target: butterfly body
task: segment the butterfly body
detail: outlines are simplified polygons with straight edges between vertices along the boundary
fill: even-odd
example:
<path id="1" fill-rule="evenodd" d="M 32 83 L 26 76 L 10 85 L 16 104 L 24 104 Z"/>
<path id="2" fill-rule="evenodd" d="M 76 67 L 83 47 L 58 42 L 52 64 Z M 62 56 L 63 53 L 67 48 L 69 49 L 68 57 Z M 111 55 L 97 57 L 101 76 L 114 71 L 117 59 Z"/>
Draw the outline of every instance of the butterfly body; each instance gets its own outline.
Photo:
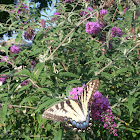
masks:
<path id="1" fill-rule="evenodd" d="M 99 82 L 99 80 L 92 80 L 88 82 L 82 94 L 78 98 L 78 100 L 74 99 L 66 100 L 62 101 L 59 103 L 54 105 L 46 110 L 42 115 L 43 118 L 45 119 L 49 119 L 53 120 L 60 121 L 60 122 L 65 121 L 70 125 L 67 126 L 74 128 L 74 130 L 78 130 L 77 129 L 81 131 L 82 129 L 82 131 L 88 128 L 90 120 L 90 109 L 92 102 L 93 98 L 93 94 L 96 92 Z"/>

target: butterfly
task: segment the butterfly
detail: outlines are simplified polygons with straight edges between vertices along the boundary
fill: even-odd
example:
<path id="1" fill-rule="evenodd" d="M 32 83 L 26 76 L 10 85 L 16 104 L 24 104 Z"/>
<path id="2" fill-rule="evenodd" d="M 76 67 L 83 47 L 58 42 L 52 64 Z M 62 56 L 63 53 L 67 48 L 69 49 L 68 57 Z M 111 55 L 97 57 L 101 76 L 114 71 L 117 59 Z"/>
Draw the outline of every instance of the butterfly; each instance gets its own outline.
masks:
<path id="1" fill-rule="evenodd" d="M 93 99 L 93 95 L 96 91 L 98 87 L 99 83 L 99 80 L 95 79 L 88 82 L 81 95 L 82 96 L 78 96 L 78 99 L 70 99 L 62 101 L 52 106 L 45 111 L 44 112 L 42 115 L 42 118 L 47 119 L 54 120 L 62 122 L 65 121 L 67 122 L 69 127 L 72 127 L 74 131 L 78 130 L 78 132 L 85 131 L 87 128 L 90 129 L 89 125 L 93 125 L 90 122 L 91 118 L 90 111 Z"/>

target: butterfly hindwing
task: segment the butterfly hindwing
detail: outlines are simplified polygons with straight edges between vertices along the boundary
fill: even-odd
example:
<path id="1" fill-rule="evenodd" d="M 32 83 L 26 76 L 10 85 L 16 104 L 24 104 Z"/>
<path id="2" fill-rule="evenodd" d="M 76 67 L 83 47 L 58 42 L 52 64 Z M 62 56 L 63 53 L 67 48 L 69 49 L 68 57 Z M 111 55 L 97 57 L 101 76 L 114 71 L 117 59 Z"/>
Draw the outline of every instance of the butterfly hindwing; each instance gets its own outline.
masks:
<path id="1" fill-rule="evenodd" d="M 93 95 L 96 91 L 98 87 L 99 81 L 100 80 L 92 80 L 90 81 L 89 81 L 84 89 L 83 93 L 78 98 L 78 100 L 75 100 L 73 99 L 61 101 L 61 102 L 54 105 L 47 109 L 42 115 L 43 118 L 45 119 L 49 119 L 59 121 L 67 121 L 70 125 L 68 126 L 72 126 L 72 127 L 84 130 L 85 129 L 88 127 L 90 118 L 89 113 L 89 108 L 91 104 L 93 99 Z"/>

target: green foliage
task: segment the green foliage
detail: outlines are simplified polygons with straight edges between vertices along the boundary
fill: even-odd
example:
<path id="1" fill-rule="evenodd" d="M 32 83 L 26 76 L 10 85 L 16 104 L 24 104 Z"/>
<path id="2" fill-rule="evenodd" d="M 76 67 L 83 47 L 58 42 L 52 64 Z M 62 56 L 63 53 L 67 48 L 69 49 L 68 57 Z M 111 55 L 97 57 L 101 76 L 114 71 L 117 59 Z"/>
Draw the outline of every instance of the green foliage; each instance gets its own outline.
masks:
<path id="1" fill-rule="evenodd" d="M 22 138 L 27 139 L 48 139 L 46 140 L 74 139 L 89 140 L 94 138 L 90 131 L 86 131 L 85 133 L 77 133 L 66 127 L 66 124 L 45 119 L 44 120 L 41 116 L 45 109 L 62 100 L 68 98 L 69 92 L 73 87 L 77 87 L 87 83 L 90 79 L 99 79 L 100 81 L 99 90 L 103 95 L 108 97 L 113 112 L 116 119 L 118 136 L 116 137 L 109 133 L 107 129 L 103 128 L 103 123 L 98 121 L 93 121 L 93 124 L 91 128 L 94 133 L 96 139 L 106 139 L 111 140 L 120 139 L 124 140 L 129 139 L 134 140 L 138 140 L 140 131 L 139 127 L 140 121 L 139 116 L 140 105 L 139 107 L 140 85 L 140 52 L 139 48 L 140 44 L 140 27 L 139 6 L 138 2 L 112 1 L 113 2 L 107 1 L 102 5 L 98 0 L 94 4 L 83 1 L 76 1 L 64 3 L 56 3 L 56 8 L 60 15 L 51 17 L 45 14 L 44 18 L 46 21 L 46 27 L 41 26 L 40 12 L 35 6 L 33 2 L 28 5 L 26 10 L 21 9 L 22 12 L 17 13 L 21 5 L 18 6 L 14 13 L 10 11 L 14 9 L 14 5 L 2 5 L 1 11 L 6 11 L 9 13 L 9 17 L 4 23 L 0 22 L 0 33 L 2 34 L 11 31 L 17 35 L 14 44 L 12 44 L 0 47 L 0 59 L 3 59 L 3 56 L 7 56 L 6 60 L 0 62 L 0 69 L 1 75 L 5 75 L 6 80 L 0 87 L 0 139 L 18 139 Z M 107 24 L 96 34 L 90 35 L 86 32 L 85 27 L 87 22 L 97 22 L 97 19 L 100 19 L 100 10 L 105 8 L 109 12 L 101 19 Z M 31 37 L 34 32 L 34 38 L 31 45 L 23 39 L 23 35 L 27 30 L 31 32 L 28 33 Z M 115 26 L 121 30 L 123 35 L 121 36 L 112 37 L 111 30 Z M 93 5 L 93 16 L 80 16 L 80 11 L 90 12 L 86 8 Z M 10 50 L 12 45 L 19 45 L 20 53 L 14 53 Z M 33 66 L 32 61 L 35 61 L 37 64 Z M 25 80 L 28 84 L 22 85 Z M 127 8 L 124 14 L 123 9 Z"/>

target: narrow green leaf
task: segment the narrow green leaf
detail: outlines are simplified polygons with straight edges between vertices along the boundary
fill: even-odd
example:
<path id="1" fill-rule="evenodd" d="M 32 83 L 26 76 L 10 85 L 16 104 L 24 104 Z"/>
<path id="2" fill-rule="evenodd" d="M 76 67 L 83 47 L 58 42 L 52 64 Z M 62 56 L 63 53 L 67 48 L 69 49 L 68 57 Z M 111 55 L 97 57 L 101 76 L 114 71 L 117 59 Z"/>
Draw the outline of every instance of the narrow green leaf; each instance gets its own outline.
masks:
<path id="1" fill-rule="evenodd" d="M 28 97 L 23 99 L 20 104 L 21 105 L 26 102 L 31 101 L 38 101 L 39 98 L 36 96 L 31 96 L 33 97 Z"/>
<path id="2" fill-rule="evenodd" d="M 26 75 L 29 76 L 31 75 L 31 72 L 29 70 L 25 69 L 22 70 L 16 73 L 17 75 L 20 74 Z"/>
<path id="3" fill-rule="evenodd" d="M 34 69 L 34 70 L 36 74 L 35 74 L 37 77 L 38 78 L 44 67 L 44 63 L 38 63 Z"/>
<path id="4" fill-rule="evenodd" d="M 60 72 L 59 75 L 61 76 L 65 76 L 72 77 L 79 78 L 79 76 L 70 72 Z"/>
<path id="5" fill-rule="evenodd" d="M 130 96 L 128 100 L 128 107 L 130 114 L 131 117 L 133 111 L 134 110 L 133 105 L 135 102 L 135 97 Z"/>
<path id="6" fill-rule="evenodd" d="M 1 118 L 2 125 L 5 121 L 6 120 L 6 114 L 7 114 L 7 101 L 4 104 L 2 107 L 0 112 L 0 115 L 1 117 L 0 118 Z M 7 100 L 7 99 L 6 99 Z"/>
<path id="7" fill-rule="evenodd" d="M 34 50 L 30 53 L 29 57 L 30 56 L 34 56 L 32 55 L 38 54 L 42 52 L 43 48 L 39 48 Z"/>
<path id="8" fill-rule="evenodd" d="M 45 108 L 49 108 L 47 107 L 51 106 L 56 103 L 57 100 L 58 102 L 58 99 L 54 98 L 55 99 L 45 99 L 48 100 L 40 105 L 39 106 L 35 112 L 35 113 L 39 111 L 45 107 Z M 59 101 L 59 102 L 60 102 L 61 101 Z M 52 103 L 53 103 L 53 104 L 52 105 Z"/>

